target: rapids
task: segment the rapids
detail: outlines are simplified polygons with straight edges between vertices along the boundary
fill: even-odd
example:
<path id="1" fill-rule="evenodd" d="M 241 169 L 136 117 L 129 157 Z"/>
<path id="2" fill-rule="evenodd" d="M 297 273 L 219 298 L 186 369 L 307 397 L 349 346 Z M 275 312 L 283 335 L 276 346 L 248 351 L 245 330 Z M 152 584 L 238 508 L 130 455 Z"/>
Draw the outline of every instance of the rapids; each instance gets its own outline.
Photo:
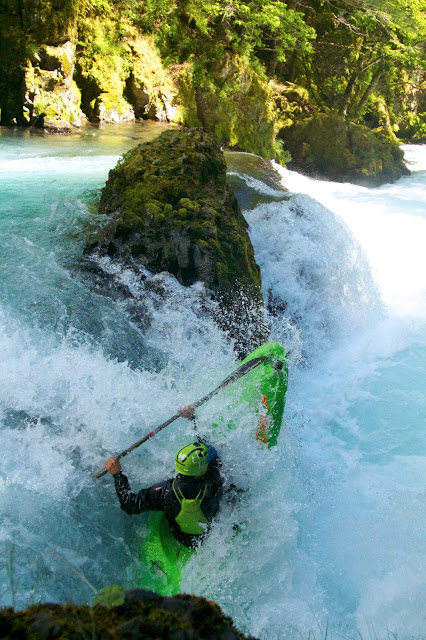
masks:
<path id="1" fill-rule="evenodd" d="M 412 174 L 395 184 L 372 189 L 312 180 L 275 165 L 293 198 L 282 202 L 269 201 L 245 212 L 263 281 L 265 298 L 275 304 L 271 317 L 272 335 L 290 350 L 290 384 L 280 444 L 265 452 L 246 439 L 245 428 L 252 416 L 239 416 L 240 428 L 224 437 L 210 427 L 220 396 L 199 410 L 198 422 L 222 455 L 225 478 L 245 490 L 238 505 L 224 504 L 214 529 L 184 574 L 183 589 L 217 601 L 242 632 L 267 640 L 282 638 L 425 638 L 426 462 L 426 147 L 404 147 Z M 111 583 L 130 588 L 138 583 L 138 540 L 146 531 L 145 516 L 130 518 L 120 511 L 110 478 L 92 479 L 108 456 L 125 448 L 184 405 L 212 390 L 237 364 L 231 345 L 213 323 L 199 311 L 200 287 L 184 289 L 172 278 L 158 277 L 168 296 L 148 294 L 129 271 L 110 268 L 116 283 L 126 285 L 149 320 L 137 324 L 124 301 L 90 287 L 78 269 L 84 243 L 94 224 L 102 224 L 93 213 L 100 189 L 122 152 L 161 131 L 160 124 L 86 129 L 81 135 L 59 137 L 0 131 L 0 445 L 0 605 L 21 608 L 38 601 L 92 603 L 93 591 Z M 193 437 L 191 424 L 181 419 L 123 460 L 134 490 L 173 474 L 173 452 Z M 255 177 L 238 172 L 227 155 L 230 179 L 236 175 L 261 194 L 273 196 L 273 189 Z M 240 522 L 241 532 L 236 536 L 231 524 Z"/>

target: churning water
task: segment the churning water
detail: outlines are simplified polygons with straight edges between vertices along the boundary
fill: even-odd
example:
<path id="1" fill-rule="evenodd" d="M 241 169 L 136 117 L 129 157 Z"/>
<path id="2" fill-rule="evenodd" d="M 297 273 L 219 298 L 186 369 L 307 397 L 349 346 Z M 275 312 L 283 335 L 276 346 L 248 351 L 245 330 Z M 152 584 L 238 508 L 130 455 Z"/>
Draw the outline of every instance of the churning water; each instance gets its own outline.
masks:
<path id="1" fill-rule="evenodd" d="M 209 538 L 187 567 L 182 588 L 217 601 L 243 632 L 268 640 L 283 638 L 426 638 L 426 482 L 425 478 L 426 432 L 426 147 L 405 148 L 413 174 L 378 190 L 311 180 L 276 166 L 293 197 L 281 202 L 266 202 L 245 213 L 263 280 L 265 299 L 272 301 L 272 335 L 290 350 L 291 370 L 285 423 L 279 444 L 273 451 L 258 449 L 245 435 L 251 416 L 240 416 L 241 430 L 217 435 L 209 426 L 221 402 L 220 396 L 199 411 L 199 424 L 216 445 L 223 460 L 225 477 L 245 490 L 238 505 L 225 504 Z M 92 224 L 102 224 L 92 212 L 100 189 L 123 151 L 159 132 L 158 126 L 87 129 L 84 134 L 62 138 L 0 133 L 0 440 L 0 604 L 21 607 L 40 601 L 92 602 L 93 588 L 118 583 L 129 589 L 138 583 L 137 543 L 146 531 L 145 516 L 130 518 L 119 509 L 110 478 L 92 479 L 107 457 L 125 448 L 187 403 L 209 392 L 238 364 L 225 335 L 200 311 L 201 287 L 183 288 L 172 278 L 146 276 L 152 286 L 145 289 L 130 271 L 104 264 L 114 282 L 110 294 L 90 283 L 78 269 L 83 247 Z M 181 419 L 125 459 L 125 468 L 135 489 L 172 475 L 174 451 L 193 436 L 190 424 Z M 270 187 L 251 176 L 239 176 L 262 194 L 271 195 Z M 235 536 L 232 523 L 239 521 L 241 532 Z M 132 308 L 121 289 L 132 293 Z"/>

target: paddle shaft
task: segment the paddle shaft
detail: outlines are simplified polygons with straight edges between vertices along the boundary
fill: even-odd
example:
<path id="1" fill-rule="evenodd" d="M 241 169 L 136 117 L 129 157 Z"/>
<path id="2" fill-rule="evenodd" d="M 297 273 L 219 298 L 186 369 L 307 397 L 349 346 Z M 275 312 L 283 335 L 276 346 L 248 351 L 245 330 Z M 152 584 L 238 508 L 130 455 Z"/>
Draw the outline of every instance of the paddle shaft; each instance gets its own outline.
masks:
<path id="1" fill-rule="evenodd" d="M 243 364 L 226 378 L 221 384 L 208 394 L 198 401 L 192 404 L 193 409 L 197 408 L 206 402 L 226 386 L 242 377 L 268 359 L 267 357 L 263 356 L 261 357 L 255 358 Z M 162 430 L 177 419 L 182 416 L 178 413 L 177 413 L 158 426 L 149 433 L 126 449 L 115 456 L 115 460 L 119 460 L 135 449 Z M 97 480 L 108 472 L 105 468 L 94 476 Z"/>

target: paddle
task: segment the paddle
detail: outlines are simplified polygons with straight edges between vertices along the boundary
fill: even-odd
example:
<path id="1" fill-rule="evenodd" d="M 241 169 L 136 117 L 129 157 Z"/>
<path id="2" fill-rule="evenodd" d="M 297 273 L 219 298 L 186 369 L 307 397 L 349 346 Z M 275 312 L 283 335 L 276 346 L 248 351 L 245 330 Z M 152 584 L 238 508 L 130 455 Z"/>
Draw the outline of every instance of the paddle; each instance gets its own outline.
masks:
<path id="1" fill-rule="evenodd" d="M 267 357 L 263 356 L 261 357 L 255 358 L 243 364 L 226 378 L 220 385 L 200 400 L 192 404 L 193 409 L 197 408 L 203 404 L 225 387 L 231 383 L 239 379 L 268 359 Z M 181 416 L 179 413 L 177 413 L 149 433 L 141 439 L 117 455 L 114 459 L 119 460 L 148 440 Z M 108 472 L 104 469 L 93 476 L 96 478 L 100 478 Z"/>

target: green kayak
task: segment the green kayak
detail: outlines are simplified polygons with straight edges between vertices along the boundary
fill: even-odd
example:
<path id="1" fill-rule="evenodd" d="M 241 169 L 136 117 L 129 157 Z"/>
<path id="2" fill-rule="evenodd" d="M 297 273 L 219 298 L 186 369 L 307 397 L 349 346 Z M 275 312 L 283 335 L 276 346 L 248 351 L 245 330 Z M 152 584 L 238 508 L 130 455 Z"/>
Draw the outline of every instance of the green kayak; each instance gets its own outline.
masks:
<path id="1" fill-rule="evenodd" d="M 228 410 L 238 406 L 242 411 L 255 410 L 257 417 L 253 425 L 251 436 L 254 442 L 261 443 L 268 448 L 276 445 L 282 424 L 287 387 L 287 378 L 288 374 L 285 351 L 279 343 L 271 342 L 261 346 L 249 355 L 242 364 L 259 357 L 266 357 L 267 359 L 223 391 L 223 405 Z M 139 586 L 163 595 L 174 595 L 180 591 L 182 570 L 188 560 L 197 550 L 188 549 L 175 540 L 163 512 L 152 512 L 149 516 L 148 526 L 149 532 L 142 542 L 140 556 L 143 569 Z M 235 424 L 219 414 L 213 426 L 218 429 L 236 428 Z"/>

